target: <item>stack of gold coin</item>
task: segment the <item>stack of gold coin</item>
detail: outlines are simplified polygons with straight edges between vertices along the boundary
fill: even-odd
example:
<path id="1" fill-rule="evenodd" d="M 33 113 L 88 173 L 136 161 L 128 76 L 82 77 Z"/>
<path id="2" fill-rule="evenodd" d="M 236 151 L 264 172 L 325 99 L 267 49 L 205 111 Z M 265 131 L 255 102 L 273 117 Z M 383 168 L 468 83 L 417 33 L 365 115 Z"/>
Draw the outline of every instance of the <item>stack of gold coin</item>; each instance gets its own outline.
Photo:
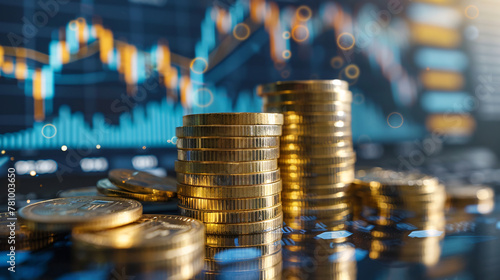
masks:
<path id="1" fill-rule="evenodd" d="M 118 267 L 123 266 L 130 275 L 140 274 L 144 279 L 190 279 L 197 275 L 203 269 L 205 249 L 204 243 L 205 239 L 204 225 L 199 221 L 187 217 L 155 214 L 157 215 L 143 215 L 137 220 L 129 224 L 111 229 L 96 231 L 75 230 L 72 234 L 73 246 L 73 252 L 77 259 L 97 263 L 113 262 Z"/>
<path id="2" fill-rule="evenodd" d="M 401 261 L 431 265 L 438 262 L 441 250 L 440 241 L 444 238 L 446 221 L 444 213 L 445 208 L 446 194 L 444 186 L 440 184 L 437 178 L 416 172 L 399 172 L 377 168 L 357 171 L 353 191 L 362 204 L 360 218 L 374 225 L 369 232 L 371 239 L 369 258 L 391 261 Z"/>
<path id="3" fill-rule="evenodd" d="M 356 196 L 361 199 L 362 207 L 361 217 L 370 221 L 382 225 L 394 224 L 403 219 L 409 218 L 416 219 L 420 218 L 424 221 L 443 221 L 446 198 L 446 192 L 444 186 L 440 184 L 437 178 L 416 172 L 398 172 L 390 170 L 385 170 L 381 168 L 374 168 L 366 170 L 358 170 L 356 174 L 356 179 L 354 185 Z"/>
<path id="4" fill-rule="evenodd" d="M 178 161 L 174 164 L 177 174 L 179 207 L 182 215 L 200 220 L 205 223 L 207 231 L 207 241 L 204 278 L 218 278 L 223 273 L 233 273 L 238 279 L 246 274 L 237 271 L 253 271 L 260 275 L 271 275 L 280 271 L 281 265 L 280 239 L 283 220 L 281 202 L 282 185 L 278 166 L 279 148 L 279 139 L 283 117 L 279 114 L 255 113 L 217 113 L 211 114 L 186 115 L 183 119 L 183 127 L 177 127 Z"/>
<path id="5" fill-rule="evenodd" d="M 491 187 L 479 185 L 451 185 L 446 187 L 447 199 L 447 208 L 456 212 L 466 214 L 488 214 L 493 211 L 495 204 L 494 197 L 495 199 L 495 192 Z"/>
<path id="6" fill-rule="evenodd" d="M 143 202 L 164 202 L 176 197 L 176 183 L 175 179 L 167 177 L 159 177 L 145 172 L 126 169 L 114 169 L 109 172 L 108 178 L 102 179 L 97 182 L 97 190 L 100 194 L 111 197 L 131 198 Z"/>
<path id="7" fill-rule="evenodd" d="M 342 227 L 344 222 L 349 216 L 348 198 L 346 193 L 348 186 L 354 181 L 354 172 L 355 154 L 353 150 L 351 131 L 351 107 L 352 95 L 348 88 L 348 83 L 340 80 L 315 80 L 311 81 L 301 81 L 279 82 L 270 84 L 260 85 L 257 89 L 258 94 L 264 98 L 264 111 L 271 113 L 282 113 L 284 117 L 283 134 L 281 138 L 279 164 L 282 174 L 283 187 L 282 200 L 285 223 L 294 228 L 302 228 L 313 217 L 329 227 L 336 228 Z"/>

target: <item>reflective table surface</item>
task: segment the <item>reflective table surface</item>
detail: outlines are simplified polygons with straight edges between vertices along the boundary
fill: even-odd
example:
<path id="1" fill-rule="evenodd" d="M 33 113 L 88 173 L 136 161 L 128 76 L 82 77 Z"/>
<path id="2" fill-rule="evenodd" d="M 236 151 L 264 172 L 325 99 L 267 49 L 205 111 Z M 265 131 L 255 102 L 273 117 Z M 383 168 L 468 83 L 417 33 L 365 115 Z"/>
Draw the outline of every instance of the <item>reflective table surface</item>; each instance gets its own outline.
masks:
<path id="1" fill-rule="evenodd" d="M 196 279 L 404 279 L 499 279 L 500 271 L 500 202 L 497 198 L 494 205 L 471 205 L 460 207 L 448 207 L 446 211 L 418 218 L 409 213 L 398 213 L 382 217 L 373 214 L 370 209 L 363 209 L 360 214 L 345 222 L 334 224 L 311 217 L 301 217 L 293 223 L 283 224 L 282 239 L 269 245 L 269 241 L 276 237 L 276 232 L 264 233 L 259 240 L 267 240 L 266 247 L 261 244 L 238 246 L 248 241 L 248 236 L 234 236 L 232 240 L 226 238 L 226 249 L 218 251 L 217 273 L 199 274 Z M 20 249 L 16 253 L 16 273 L 7 271 L 7 252 L 1 252 L 1 279 L 164 279 L 165 274 L 160 270 L 150 270 L 139 267 L 122 266 L 111 263 L 101 263 L 83 262 L 76 258 L 72 248 L 70 236 L 63 236 L 51 246 L 33 251 Z M 176 214 L 175 205 L 163 207 L 145 207 L 145 212 Z"/>

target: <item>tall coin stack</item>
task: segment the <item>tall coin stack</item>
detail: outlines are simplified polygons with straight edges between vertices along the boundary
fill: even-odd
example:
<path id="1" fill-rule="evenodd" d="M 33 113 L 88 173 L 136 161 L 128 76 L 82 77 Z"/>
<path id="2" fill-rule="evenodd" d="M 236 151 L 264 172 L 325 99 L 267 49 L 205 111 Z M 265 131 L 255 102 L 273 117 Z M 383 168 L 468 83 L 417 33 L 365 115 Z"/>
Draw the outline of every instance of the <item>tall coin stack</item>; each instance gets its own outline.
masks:
<path id="1" fill-rule="evenodd" d="M 252 113 L 215 113 L 183 116 L 183 126 L 176 129 L 177 138 L 178 160 L 175 164 L 177 174 L 179 207 L 182 215 L 200 220 L 206 224 L 207 241 L 204 278 L 209 279 L 218 277 L 221 273 L 240 276 L 242 270 L 268 276 L 281 270 L 281 228 L 283 221 L 281 198 L 282 183 L 278 166 L 279 147 L 283 118 L 282 114 Z M 245 254 L 249 250 L 254 253 Z"/>
<path id="2" fill-rule="evenodd" d="M 350 212 L 346 192 L 349 185 L 354 179 L 354 172 L 355 154 L 353 150 L 351 131 L 351 107 L 352 95 L 348 88 L 348 83 L 341 80 L 314 80 L 312 81 L 301 81 L 279 82 L 270 84 L 260 85 L 257 89 L 258 94 L 264 98 L 264 111 L 271 113 L 282 113 L 284 117 L 283 133 L 281 138 L 279 166 L 281 170 L 283 184 L 282 201 L 285 224 L 295 229 L 306 228 L 319 223 L 331 229 L 341 229 Z"/>

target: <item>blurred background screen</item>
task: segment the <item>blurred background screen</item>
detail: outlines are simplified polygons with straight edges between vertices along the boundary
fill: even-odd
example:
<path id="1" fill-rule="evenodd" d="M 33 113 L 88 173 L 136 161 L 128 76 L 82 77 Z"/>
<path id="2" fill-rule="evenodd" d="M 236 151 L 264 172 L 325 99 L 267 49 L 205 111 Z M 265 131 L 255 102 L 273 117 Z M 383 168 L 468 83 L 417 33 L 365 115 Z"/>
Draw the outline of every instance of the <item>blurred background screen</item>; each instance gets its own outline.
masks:
<path id="1" fill-rule="evenodd" d="M 383 156 L 390 146 L 401 152 L 405 147 L 434 141 L 440 150 L 448 146 L 467 145 L 492 146 L 500 140 L 496 129 L 500 115 L 497 92 L 500 61 L 500 2 L 491 0 L 463 1 L 450 0 L 308 1 L 183 0 L 75 1 L 60 0 L 18 1 L 1 0 L 0 5 L 0 166 L 14 165 L 19 175 L 49 177 L 90 173 L 100 175 L 112 168 L 132 168 L 164 173 L 172 166 L 175 156 L 175 127 L 181 124 L 183 114 L 211 112 L 259 112 L 263 104 L 254 91 L 257 84 L 282 80 L 337 79 L 347 80 L 353 93 L 353 139 L 361 158 L 375 159 Z M 0 168 L 0 176 L 4 176 L 7 168 Z"/>

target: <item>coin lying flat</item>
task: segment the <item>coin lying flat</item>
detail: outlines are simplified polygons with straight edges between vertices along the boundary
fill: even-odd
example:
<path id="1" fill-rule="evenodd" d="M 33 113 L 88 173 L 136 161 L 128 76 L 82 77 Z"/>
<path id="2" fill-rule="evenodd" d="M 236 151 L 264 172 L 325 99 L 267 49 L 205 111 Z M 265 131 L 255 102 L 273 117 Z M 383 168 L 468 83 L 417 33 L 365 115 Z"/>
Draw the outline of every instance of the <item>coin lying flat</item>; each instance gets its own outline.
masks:
<path id="1" fill-rule="evenodd" d="M 177 143 L 177 149 L 182 149 L 247 149 L 266 148 L 279 147 L 280 141 L 279 137 L 219 137 L 215 138 L 197 137 L 191 138 L 178 138 Z"/>
<path id="2" fill-rule="evenodd" d="M 337 90 L 332 92 L 318 92 L 314 93 L 294 92 L 287 92 L 283 94 L 270 94 L 263 97 L 264 103 L 270 103 L 295 102 L 299 103 L 310 102 L 335 102 L 333 101 L 352 102 L 352 96 L 351 92 L 344 90 Z"/>
<path id="3" fill-rule="evenodd" d="M 272 195 L 280 193 L 282 189 L 282 180 L 268 184 L 237 186 L 197 186 L 181 184 L 178 184 L 178 194 L 190 197 L 221 199 L 222 200 L 231 199 L 252 198 Z"/>
<path id="4" fill-rule="evenodd" d="M 34 230 L 57 232 L 69 231 L 73 229 L 90 230 L 97 230 L 106 229 L 119 226 L 130 223 L 138 219 L 142 214 L 142 206 L 138 201 L 130 199 L 106 197 L 70 197 L 68 198 L 60 198 L 43 201 L 26 206 L 20 209 L 19 214 L 23 219 L 29 229 Z"/>
<path id="5" fill-rule="evenodd" d="M 104 195 L 135 199 L 140 201 L 149 202 L 163 202 L 171 200 L 172 196 L 159 195 L 153 194 L 146 194 L 130 192 L 122 189 L 118 187 L 105 178 L 98 181 L 96 186 L 97 186 L 98 191 Z"/>
<path id="6" fill-rule="evenodd" d="M 166 275 L 161 279 L 191 279 L 202 270 L 205 251 L 204 243 L 205 233 L 203 223 L 187 217 L 156 214 L 152 215 L 144 215 L 134 222 L 123 226 L 107 230 L 95 231 L 73 231 L 72 236 L 74 247 L 74 255 L 79 259 L 86 259 L 95 262 L 107 262 L 111 261 L 118 264 L 133 265 L 139 265 L 142 274 L 146 269 L 159 270 Z"/>
<path id="7" fill-rule="evenodd" d="M 286 102 L 276 103 L 268 103 L 264 105 L 264 110 L 266 110 L 273 113 L 277 112 L 278 113 L 283 111 L 302 112 L 308 113 L 313 112 L 327 112 L 338 111 L 336 112 L 342 111 L 350 114 L 351 110 L 351 105 L 347 103 L 336 101 L 338 102 L 326 102 L 308 103 L 296 104 L 298 103 L 291 104 Z"/>
<path id="8" fill-rule="evenodd" d="M 177 173 L 177 179 L 179 183 L 190 185 L 207 186 L 232 186 L 253 185 L 266 184 L 275 182 L 280 179 L 280 169 L 271 171 L 258 173 L 243 174 L 225 175 L 211 174 L 207 175 L 191 174 Z"/>
<path id="9" fill-rule="evenodd" d="M 206 223 L 205 225 L 207 234 L 224 235 L 250 234 L 255 234 L 268 232 L 273 231 L 281 227 L 283 222 L 283 213 L 276 217 L 268 220 L 250 223 L 228 223 L 224 224 Z"/>
<path id="10" fill-rule="evenodd" d="M 278 169 L 278 163 L 276 159 L 272 160 L 257 161 L 243 162 L 227 162 L 223 163 L 211 162 L 175 161 L 175 170 L 176 172 L 192 174 L 235 174 L 256 173 L 270 171 Z"/>
<path id="11" fill-rule="evenodd" d="M 230 150 L 185 150 L 178 150 L 178 160 L 183 161 L 208 161 L 231 162 L 241 162 L 254 161 L 271 160 L 279 158 L 279 148 L 265 148 L 263 149 L 252 149 Z"/>
<path id="12" fill-rule="evenodd" d="M 87 231 L 77 230 L 72 233 L 72 238 L 77 242 L 99 247 L 106 249 L 130 249 L 140 251 L 146 250 L 157 251 L 168 249 L 176 249 L 191 245 L 194 243 L 203 243 L 204 237 L 204 227 L 202 223 L 192 218 L 172 215 L 149 214 L 145 214 L 135 221 L 125 225 L 111 229 L 95 231 Z"/>
<path id="13" fill-rule="evenodd" d="M 176 197 L 176 179 L 168 177 L 164 178 L 156 176 L 146 172 L 123 169 L 114 169 L 109 172 L 108 176 L 110 181 L 119 187 L 127 191 L 145 194 L 155 194 L 170 197 Z"/>
<path id="14" fill-rule="evenodd" d="M 203 222 L 217 224 L 227 224 L 248 223 L 252 223 L 271 219 L 276 217 L 281 214 L 282 210 L 281 203 L 271 207 L 254 210 L 249 210 L 245 211 L 241 210 L 233 211 L 219 211 L 199 210 L 191 209 L 180 206 L 179 207 L 181 215 L 194 218 Z"/>
<path id="15" fill-rule="evenodd" d="M 331 92 L 339 90 L 348 90 L 349 84 L 345 81 L 336 79 L 334 80 L 314 80 L 292 81 L 280 81 L 278 82 L 260 85 L 257 88 L 257 93 L 261 96 L 265 96 L 269 94 L 293 92 Z"/>
<path id="16" fill-rule="evenodd" d="M 283 125 L 283 117 L 281 114 L 263 113 L 210 113 L 208 114 L 199 114 L 189 115 L 183 116 L 183 126 L 209 125 Z"/>
<path id="17" fill-rule="evenodd" d="M 200 210 L 217 211 L 240 210 L 257 210 L 263 208 L 271 207 L 280 203 L 281 199 L 280 193 L 268 196 L 258 196 L 250 198 L 246 198 L 220 199 L 212 199 L 189 197 L 183 196 L 179 194 L 178 198 L 179 200 L 179 206 L 194 209 Z"/>
<path id="18" fill-rule="evenodd" d="M 281 129 L 281 125 L 221 125 L 219 126 L 212 125 L 208 126 L 185 126 L 176 128 L 176 136 L 180 138 L 185 137 L 248 137 L 271 136 L 280 136 L 282 132 Z"/>

